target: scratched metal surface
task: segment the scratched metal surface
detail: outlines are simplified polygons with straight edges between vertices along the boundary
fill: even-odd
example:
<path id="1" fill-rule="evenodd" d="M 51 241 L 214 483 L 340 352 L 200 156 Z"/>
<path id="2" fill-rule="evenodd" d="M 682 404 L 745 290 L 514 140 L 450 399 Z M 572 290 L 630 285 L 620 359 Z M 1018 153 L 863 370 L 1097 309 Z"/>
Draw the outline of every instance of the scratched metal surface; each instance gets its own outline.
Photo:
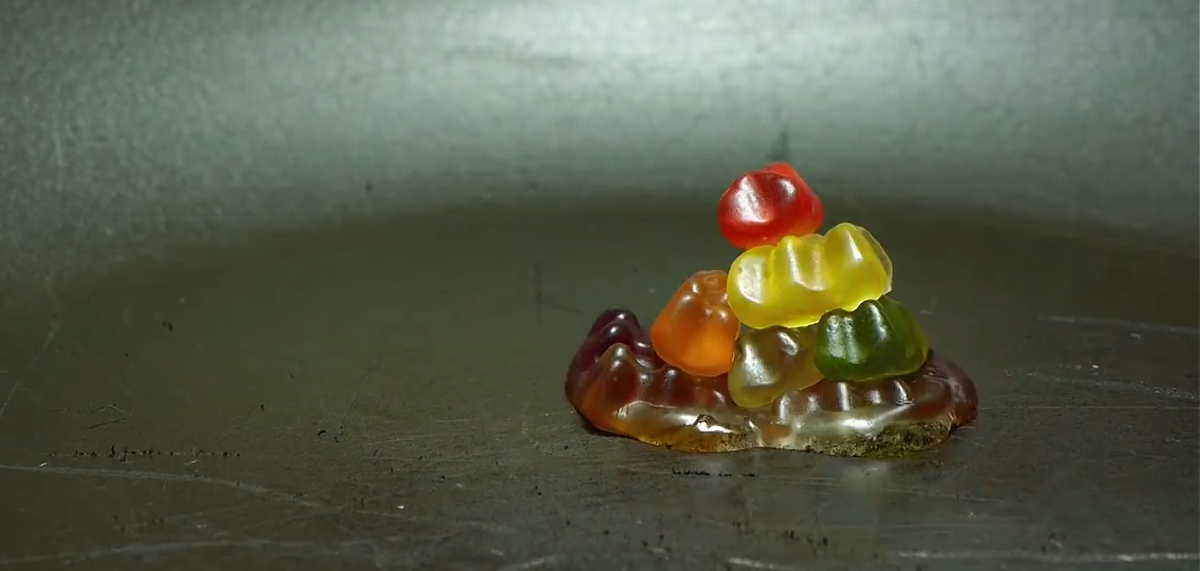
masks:
<path id="1" fill-rule="evenodd" d="M 8 0 L 0 34 L 0 237 L 0 306 L 17 298 L 29 275 L 53 275 L 58 281 L 92 277 L 132 258 L 168 259 L 173 245 L 221 242 L 252 229 L 306 226 L 329 218 L 363 216 L 439 202 L 465 205 L 520 195 L 559 202 L 581 192 L 602 194 L 635 181 L 646 194 L 719 187 L 778 141 L 789 141 L 805 175 L 862 200 L 903 197 L 910 203 L 983 209 L 1131 239 L 1196 247 L 1198 124 L 1197 2 L 1189 0 L 886 0 L 662 0 L 652 3 L 627 0 L 537 0 L 291 0 L 283 3 L 236 0 Z M 368 180 L 378 183 L 370 196 L 356 191 Z"/>
<path id="2" fill-rule="evenodd" d="M 449 0 L 242 1 L 12 0 L 0 28 L 0 292 L 0 375 L 0 569 L 142 569 L 762 569 L 769 570 L 1196 569 L 1198 559 L 1197 210 L 1196 3 L 1104 0 L 674 2 Z M 585 432 L 562 397 L 562 374 L 591 316 L 609 304 L 629 305 L 649 321 L 678 282 L 697 269 L 725 267 L 734 255 L 713 232 L 711 193 L 738 171 L 780 158 L 794 160 L 828 203 L 830 218 L 869 225 L 897 260 L 897 297 L 918 311 L 936 346 L 972 372 L 983 398 L 980 421 L 926 457 L 896 462 L 852 461 L 782 451 L 691 457 Z"/>
<path id="3" fill-rule="evenodd" d="M 562 395 L 563 370 L 593 314 L 609 304 L 629 305 L 649 319 L 683 277 L 698 269 L 724 267 L 734 255 L 714 231 L 708 199 L 681 207 L 643 199 L 635 216 L 622 201 L 507 207 L 384 220 L 263 240 L 254 249 L 213 253 L 206 271 L 145 268 L 71 300 L 48 287 L 51 312 L 6 317 L 0 343 L 0 522 L 0 568 L 138 569 L 600 569 L 669 568 L 777 570 L 1196 569 L 1198 557 L 1197 259 L 1037 235 L 1021 225 L 918 212 L 881 203 L 847 204 L 831 197 L 830 217 L 868 223 L 896 259 L 898 297 L 920 313 L 935 346 L 962 363 L 976 379 L 983 404 L 978 422 L 926 457 L 888 462 L 757 451 L 711 456 L 678 454 L 584 431 Z"/>

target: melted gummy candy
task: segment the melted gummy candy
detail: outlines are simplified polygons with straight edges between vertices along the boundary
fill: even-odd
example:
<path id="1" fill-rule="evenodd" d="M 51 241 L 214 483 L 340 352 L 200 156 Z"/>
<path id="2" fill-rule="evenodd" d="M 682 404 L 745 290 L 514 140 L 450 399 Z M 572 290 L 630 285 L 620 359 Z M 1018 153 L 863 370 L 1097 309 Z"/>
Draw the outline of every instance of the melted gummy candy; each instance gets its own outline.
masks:
<path id="1" fill-rule="evenodd" d="M 728 305 L 726 291 L 727 274 L 723 271 L 700 271 L 686 280 L 667 303 L 651 327 L 650 337 L 657 353 L 665 362 L 694 375 L 714 376 L 726 373 L 729 369 L 734 356 L 734 343 L 739 334 L 741 325 Z"/>
<path id="2" fill-rule="evenodd" d="M 765 245 L 772 245 L 785 236 L 801 236 L 815 232 L 822 222 L 824 214 L 822 203 L 791 166 L 778 161 L 758 170 L 743 174 L 721 196 L 718 207 L 718 226 L 725 239 L 735 247 L 743 250 Z"/>
<path id="3" fill-rule="evenodd" d="M 956 428 L 974 421 L 978 410 L 973 381 L 956 365 L 932 351 L 916 320 L 903 306 L 886 296 L 892 289 L 892 261 L 868 230 L 847 222 L 836 225 L 824 235 L 814 234 L 824 215 L 820 202 L 791 166 L 777 162 L 742 176 L 721 196 L 717 221 L 723 237 L 742 251 L 727 271 L 696 272 L 672 296 L 647 334 L 632 311 L 610 308 L 596 319 L 569 367 L 565 394 L 579 414 L 596 429 L 657 445 L 691 452 L 719 452 L 761 447 L 806 450 L 847 456 L 907 454 L 937 445 Z"/>
<path id="4" fill-rule="evenodd" d="M 669 365 L 658 356 L 633 312 L 610 308 L 596 319 L 568 369 L 565 394 L 575 409 L 597 430 L 629 437 L 651 444 L 691 452 L 725 452 L 758 447 L 808 450 L 847 456 L 908 454 L 943 442 L 952 430 L 975 419 L 978 403 L 973 383 L 959 367 L 931 352 L 922 369 L 908 376 L 853 383 L 822 380 L 804 388 L 790 388 L 766 405 L 752 408 L 738 406 L 730 396 L 727 376 L 697 377 Z"/>
<path id="5" fill-rule="evenodd" d="M 878 298 L 891 290 L 893 267 L 890 259 L 879 244 L 867 230 L 849 223 L 842 223 L 833 227 L 824 235 L 786 236 L 773 246 L 761 246 L 745 251 L 734 260 L 729 271 L 728 299 L 733 312 L 744 324 L 757 329 L 778 325 L 795 328 L 815 324 L 825 312 L 837 309 L 852 310 L 864 301 Z"/>

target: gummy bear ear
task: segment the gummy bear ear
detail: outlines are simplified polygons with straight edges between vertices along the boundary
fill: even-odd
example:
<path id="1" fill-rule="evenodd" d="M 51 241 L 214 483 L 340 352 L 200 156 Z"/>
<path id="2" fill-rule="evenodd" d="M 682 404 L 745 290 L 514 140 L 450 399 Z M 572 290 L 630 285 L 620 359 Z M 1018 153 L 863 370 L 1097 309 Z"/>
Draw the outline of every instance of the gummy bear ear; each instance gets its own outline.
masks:
<path id="1" fill-rule="evenodd" d="M 802 184 L 807 185 L 803 180 L 795 169 L 788 162 L 772 162 L 762 169 L 762 170 L 776 174 L 794 181 L 798 181 Z"/>
<path id="2" fill-rule="evenodd" d="M 591 336 L 611 325 L 618 324 L 632 325 L 632 329 L 636 330 L 642 328 L 636 316 L 631 310 L 620 308 L 609 308 L 602 312 L 594 321 L 587 334 Z"/>

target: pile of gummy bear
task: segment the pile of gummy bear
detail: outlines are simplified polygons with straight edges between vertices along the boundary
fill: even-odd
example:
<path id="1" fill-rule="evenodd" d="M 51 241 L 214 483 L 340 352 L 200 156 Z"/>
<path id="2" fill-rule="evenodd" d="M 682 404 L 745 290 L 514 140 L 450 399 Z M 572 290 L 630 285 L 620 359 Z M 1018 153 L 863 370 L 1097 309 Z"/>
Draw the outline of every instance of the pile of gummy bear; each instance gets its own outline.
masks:
<path id="1" fill-rule="evenodd" d="M 938 445 L 955 429 L 976 419 L 977 399 L 973 383 L 961 368 L 931 351 L 921 327 L 906 308 L 888 295 L 892 288 L 893 263 L 877 240 L 863 227 L 840 222 L 823 234 L 816 233 L 825 218 L 821 201 L 788 163 L 774 163 L 741 176 L 720 197 L 717 225 L 726 240 L 741 251 L 728 270 L 700 270 L 683 282 L 646 333 L 632 310 L 607 309 L 595 321 L 567 371 L 566 398 L 594 429 L 660 446 L 692 452 L 718 452 L 760 447 L 806 450 L 845 456 L 908 454 Z"/>

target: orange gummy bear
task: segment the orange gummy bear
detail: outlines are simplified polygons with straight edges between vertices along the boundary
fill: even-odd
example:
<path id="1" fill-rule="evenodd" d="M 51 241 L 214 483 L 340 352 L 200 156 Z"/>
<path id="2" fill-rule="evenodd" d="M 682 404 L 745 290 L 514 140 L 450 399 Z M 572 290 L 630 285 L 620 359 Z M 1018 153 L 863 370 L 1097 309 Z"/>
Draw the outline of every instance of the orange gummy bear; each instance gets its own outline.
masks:
<path id="1" fill-rule="evenodd" d="M 650 330 L 651 342 L 659 356 L 668 364 L 693 375 L 708 377 L 721 375 L 729 371 L 734 357 L 735 345 L 742 325 L 728 304 L 727 288 L 728 278 L 726 272 L 718 270 L 696 272 L 684 282 L 658 315 Z"/>

